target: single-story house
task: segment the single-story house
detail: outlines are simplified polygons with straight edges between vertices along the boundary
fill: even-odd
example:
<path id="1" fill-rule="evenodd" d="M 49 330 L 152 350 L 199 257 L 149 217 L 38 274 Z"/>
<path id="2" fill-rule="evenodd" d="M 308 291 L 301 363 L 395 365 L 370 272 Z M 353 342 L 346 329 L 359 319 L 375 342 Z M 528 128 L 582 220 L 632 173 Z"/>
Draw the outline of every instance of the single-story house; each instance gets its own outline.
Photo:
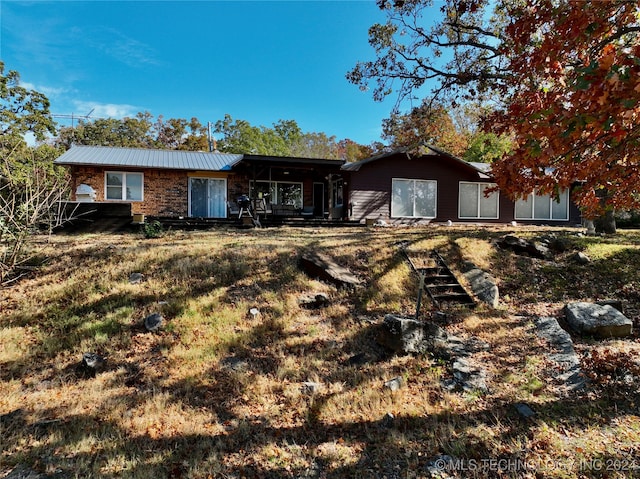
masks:
<path id="1" fill-rule="evenodd" d="M 237 199 L 244 195 L 254 199 L 254 207 L 273 214 L 342 218 L 342 207 L 336 208 L 329 201 L 334 195 L 333 190 L 346 173 L 341 171 L 343 160 L 334 160 L 186 151 L 92 146 L 74 146 L 54 161 L 69 168 L 72 181 L 72 201 L 91 201 L 113 203 L 131 203 L 131 213 L 157 217 L 170 217 L 227 218 L 237 214 Z"/>
<path id="2" fill-rule="evenodd" d="M 342 170 L 349 173 L 348 182 L 348 219 L 360 221 L 383 220 L 392 224 L 440 222 L 463 222 L 506 223 L 514 221 L 527 224 L 577 225 L 581 223 L 580 211 L 570 199 L 569 191 L 562 191 L 558 199 L 545 195 L 531 194 L 525 199 L 514 202 L 498 191 L 486 195 L 485 191 L 496 186 L 490 175 L 490 164 L 469 163 L 433 146 L 422 146 L 417 154 L 414 149 L 403 148 L 342 166 Z"/>
<path id="3" fill-rule="evenodd" d="M 562 191 L 558 199 L 545 195 L 531 194 L 528 198 L 514 202 L 498 191 L 485 194 L 494 184 L 487 164 L 469 163 L 433 146 L 424 146 L 417 149 L 399 149 L 353 163 L 335 160 L 185 151 L 91 146 L 74 146 L 54 161 L 69 168 L 72 179 L 73 201 L 92 201 L 114 204 L 131 204 L 131 213 L 157 217 L 229 218 L 238 215 L 237 198 L 247 195 L 255 212 L 275 215 L 343 219 L 361 222 L 381 220 L 393 224 L 420 224 L 432 222 L 463 222 L 506 223 L 514 221 L 531 224 L 577 225 L 581 223 L 580 211 L 570 200 L 569 191 Z"/>

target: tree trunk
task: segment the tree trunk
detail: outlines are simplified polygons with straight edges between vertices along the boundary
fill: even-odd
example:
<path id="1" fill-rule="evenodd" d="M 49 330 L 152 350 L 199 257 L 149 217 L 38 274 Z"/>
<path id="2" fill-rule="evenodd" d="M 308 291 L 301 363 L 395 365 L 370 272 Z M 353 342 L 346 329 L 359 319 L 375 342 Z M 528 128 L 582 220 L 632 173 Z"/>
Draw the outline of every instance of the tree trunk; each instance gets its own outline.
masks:
<path id="1" fill-rule="evenodd" d="M 584 221 L 584 225 L 586 228 L 586 233 L 588 236 L 592 236 L 596 234 L 596 229 L 594 223 L 594 221 L 590 219 L 585 219 Z"/>
<path id="2" fill-rule="evenodd" d="M 607 209 L 606 213 L 602 219 L 602 231 L 607 234 L 616 234 L 617 230 L 616 228 L 615 211 L 614 209 Z"/>

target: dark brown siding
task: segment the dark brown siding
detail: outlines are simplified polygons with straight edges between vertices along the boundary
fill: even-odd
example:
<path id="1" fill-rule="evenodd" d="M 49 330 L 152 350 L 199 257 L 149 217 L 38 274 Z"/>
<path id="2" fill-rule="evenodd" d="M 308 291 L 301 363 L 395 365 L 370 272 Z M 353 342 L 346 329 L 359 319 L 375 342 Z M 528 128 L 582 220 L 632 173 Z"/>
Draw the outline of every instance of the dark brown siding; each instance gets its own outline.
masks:
<path id="1" fill-rule="evenodd" d="M 410 159 L 404 154 L 398 154 L 386 158 L 382 158 L 362 165 L 359 171 L 351 171 L 349 181 L 349 201 L 351 210 L 351 219 L 360 221 L 381 219 L 391 223 L 412 223 L 445 222 L 449 220 L 459 222 L 509 223 L 515 219 L 515 203 L 501 193 L 499 201 L 499 219 L 459 219 L 459 185 L 461 181 L 485 183 L 492 181 L 481 177 L 474 169 L 445 156 L 433 155 Z M 398 178 L 437 181 L 437 216 L 433 219 L 391 218 L 391 187 L 393 178 Z M 571 201 L 569 221 L 518 221 L 519 223 L 534 224 L 575 225 L 580 224 L 580 212 Z"/>
<path id="2" fill-rule="evenodd" d="M 401 154 L 364 164 L 358 172 L 352 172 L 350 180 L 350 199 L 352 210 L 352 219 L 362 221 L 368 219 L 383 219 L 392 223 L 403 222 L 456 221 L 458 217 L 458 185 L 460 181 L 483 181 L 474 170 L 448 158 L 434 155 L 411 159 Z M 391 218 L 391 191 L 392 179 L 407 179 L 432 180 L 437 181 L 437 215 L 435 219 Z"/>

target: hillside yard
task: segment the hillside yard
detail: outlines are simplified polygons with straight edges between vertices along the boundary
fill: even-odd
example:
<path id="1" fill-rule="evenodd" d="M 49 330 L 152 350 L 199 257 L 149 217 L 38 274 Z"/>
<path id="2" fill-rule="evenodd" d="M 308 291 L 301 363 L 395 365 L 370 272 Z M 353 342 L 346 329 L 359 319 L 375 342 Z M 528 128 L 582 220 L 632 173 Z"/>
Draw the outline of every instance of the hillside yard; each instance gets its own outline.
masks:
<path id="1" fill-rule="evenodd" d="M 424 228 L 266 229 L 217 229 L 199 232 L 170 231 L 159 239 L 144 239 L 140 234 L 70 235 L 37 238 L 37 260 L 42 265 L 29 276 L 0 288 L 0 476 L 74 478 L 202 478 L 281 477 L 408 478 L 429 477 L 438 467 L 450 477 L 595 478 L 640 477 L 640 231 L 622 231 L 613 237 L 583 237 L 578 230 L 513 227 L 429 227 Z M 487 342 L 490 348 L 473 353 L 473 360 L 486 369 L 488 392 L 454 390 L 444 386 L 452 376 L 450 360 L 430 354 L 392 355 L 375 341 L 386 313 L 414 316 L 419 283 L 400 246 L 419 259 L 436 248 L 456 273 L 466 259 L 495 276 L 501 293 L 500 307 L 448 308 L 440 315 L 425 298 L 420 318 L 437 322 L 448 334 Z M 621 299 L 626 316 L 635 322 L 632 337 L 600 340 L 571 335 L 588 385 L 585 390 L 567 393 L 556 380 L 557 366 L 549 359 L 547 343 L 535 333 L 534 319 L 539 316 L 562 317 L 566 302 Z M 351 270 L 363 283 L 357 289 L 340 289 L 307 276 L 297 264 L 305 251 L 320 251 Z M 534 259 L 497 248 L 494 242 L 510 232 L 529 239 L 552 234 L 565 246 L 550 259 Z M 94 375 L 78 366 L 87 351 L 105 357 L 104 367 Z M 316 309 L 302 307 L 300 297 L 326 293 L 329 303 Z M 166 320 L 158 332 L 146 332 L 143 319 L 157 311 Z M 582 265 L 572 259 L 579 250 L 592 260 Z M 392 378 L 402 378 L 399 390 L 384 386 Z M 134 284 L 128 279 L 136 271 L 144 274 L 143 282 Z M 526 405 L 536 414 L 528 418 L 516 407 Z"/>

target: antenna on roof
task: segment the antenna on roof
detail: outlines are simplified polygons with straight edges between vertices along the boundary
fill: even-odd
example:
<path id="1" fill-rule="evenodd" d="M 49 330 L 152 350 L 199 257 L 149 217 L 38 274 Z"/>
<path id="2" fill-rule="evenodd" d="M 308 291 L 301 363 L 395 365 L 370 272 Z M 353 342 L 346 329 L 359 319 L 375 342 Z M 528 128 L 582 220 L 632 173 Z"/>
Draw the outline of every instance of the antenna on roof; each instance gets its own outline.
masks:
<path id="1" fill-rule="evenodd" d="M 87 120 L 91 118 L 91 114 L 96 110 L 93 108 L 85 115 L 75 115 L 74 113 L 68 114 L 52 114 L 51 116 L 54 118 L 58 118 L 71 119 L 72 139 L 74 138 L 74 133 L 75 129 L 74 120 L 77 119 L 87 119 Z"/>

